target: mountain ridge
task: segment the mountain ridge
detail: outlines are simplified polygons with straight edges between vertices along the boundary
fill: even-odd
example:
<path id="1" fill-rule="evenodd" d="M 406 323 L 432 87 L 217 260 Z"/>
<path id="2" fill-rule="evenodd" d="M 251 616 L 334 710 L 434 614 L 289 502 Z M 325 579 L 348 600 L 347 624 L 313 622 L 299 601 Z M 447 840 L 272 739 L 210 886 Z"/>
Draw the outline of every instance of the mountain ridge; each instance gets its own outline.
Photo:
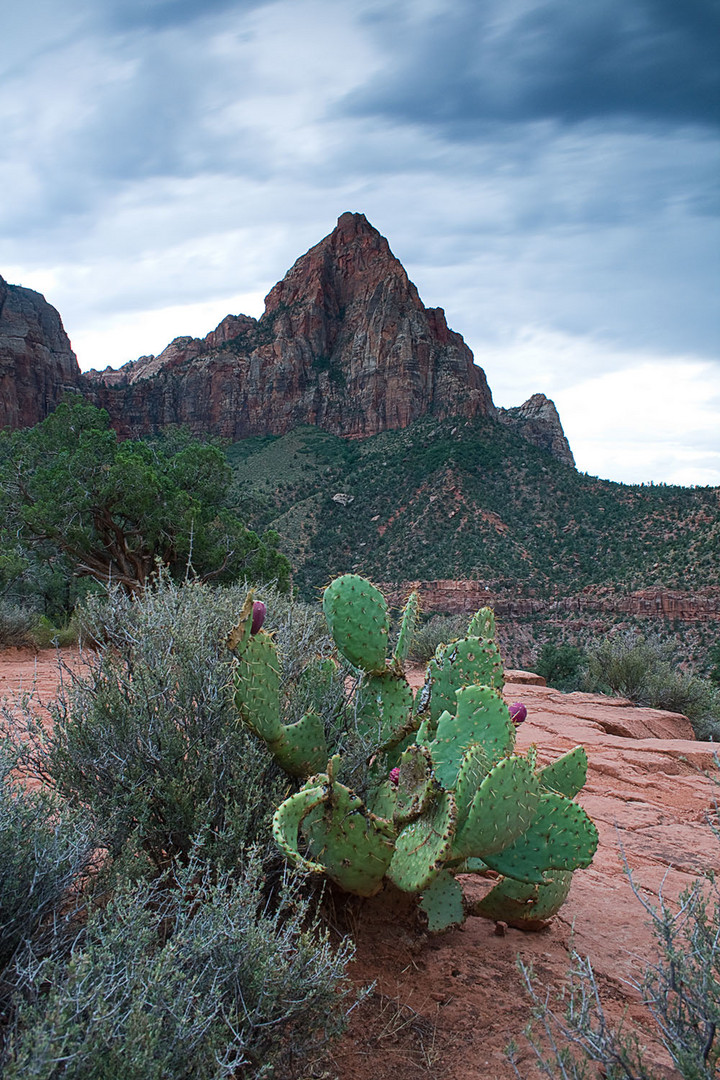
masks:
<path id="1" fill-rule="evenodd" d="M 38 293 L 10 286 L 33 298 L 21 333 L 0 314 L 0 355 L 8 405 L 0 415 L 0 428 L 26 426 L 44 419 L 67 389 L 77 391 L 110 414 L 112 424 L 122 437 L 141 437 L 181 424 L 197 435 L 214 435 L 233 442 L 253 435 L 282 434 L 308 423 L 340 436 L 359 438 L 406 427 L 425 414 L 442 419 L 491 418 L 511 426 L 518 434 L 570 464 L 574 461 L 554 405 L 541 394 L 512 410 L 496 409 L 485 374 L 461 336 L 449 328 L 442 308 L 426 308 L 385 238 L 359 212 L 342 214 L 332 232 L 299 258 L 267 295 L 263 316 L 228 315 L 205 338 L 177 337 L 157 356 L 144 356 L 119 368 L 81 373 L 57 312 Z M 44 326 L 53 340 L 42 353 Z"/>

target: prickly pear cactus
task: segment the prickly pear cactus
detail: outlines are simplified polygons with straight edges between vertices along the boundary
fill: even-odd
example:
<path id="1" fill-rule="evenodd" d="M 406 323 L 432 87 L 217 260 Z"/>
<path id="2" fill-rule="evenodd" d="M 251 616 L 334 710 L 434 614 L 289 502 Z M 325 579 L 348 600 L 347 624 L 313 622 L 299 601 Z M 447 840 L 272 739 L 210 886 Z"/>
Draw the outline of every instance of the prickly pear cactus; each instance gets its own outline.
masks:
<path id="1" fill-rule="evenodd" d="M 323 874 L 346 891 L 366 898 L 380 891 L 386 881 L 417 897 L 431 931 L 442 931 L 475 913 L 531 929 L 545 924 L 565 901 L 574 869 L 589 866 L 597 845 L 597 829 L 574 798 L 584 784 L 587 768 L 586 752 L 580 746 L 540 769 L 534 745 L 524 755 L 516 749 L 516 723 L 502 697 L 503 666 L 495 641 L 494 613 L 485 607 L 471 619 L 466 636 L 439 648 L 428 666 L 424 687 L 414 696 L 403 669 L 418 616 L 417 595 L 408 598 L 394 652 L 389 653 L 389 612 L 381 591 L 357 575 L 345 574 L 326 588 L 322 607 L 339 652 L 359 674 L 351 700 L 352 729 L 340 736 L 359 745 L 366 758 L 359 788 L 345 783 L 343 754 L 334 754 L 338 726 L 310 711 L 294 724 L 283 723 L 280 665 L 272 636 L 263 630 L 257 603 L 250 594 L 228 644 L 236 650 L 235 697 L 241 721 L 260 738 L 287 773 L 306 782 L 276 810 L 273 827 L 275 839 L 288 860 L 304 871 Z M 466 903 L 458 874 L 492 874 L 499 880 L 481 902 Z"/>

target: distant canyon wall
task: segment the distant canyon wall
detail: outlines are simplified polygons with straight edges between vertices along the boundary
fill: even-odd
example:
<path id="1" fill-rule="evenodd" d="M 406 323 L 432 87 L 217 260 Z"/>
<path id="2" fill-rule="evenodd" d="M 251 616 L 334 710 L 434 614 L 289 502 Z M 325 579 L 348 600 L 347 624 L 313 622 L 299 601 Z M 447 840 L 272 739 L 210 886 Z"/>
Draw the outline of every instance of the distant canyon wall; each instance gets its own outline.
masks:
<path id="1" fill-rule="evenodd" d="M 550 599 L 532 598 L 510 598 L 495 595 L 477 582 L 468 580 L 435 580 L 380 584 L 391 605 L 401 605 L 411 590 L 418 591 L 423 611 L 456 614 L 470 614 L 484 606 L 491 606 L 499 616 L 515 618 L 537 615 L 576 614 L 580 617 L 598 615 L 622 615 L 696 622 L 720 619 L 720 588 L 711 588 L 692 594 L 680 591 L 652 588 L 623 593 L 607 588 L 589 589 L 577 595 Z"/>

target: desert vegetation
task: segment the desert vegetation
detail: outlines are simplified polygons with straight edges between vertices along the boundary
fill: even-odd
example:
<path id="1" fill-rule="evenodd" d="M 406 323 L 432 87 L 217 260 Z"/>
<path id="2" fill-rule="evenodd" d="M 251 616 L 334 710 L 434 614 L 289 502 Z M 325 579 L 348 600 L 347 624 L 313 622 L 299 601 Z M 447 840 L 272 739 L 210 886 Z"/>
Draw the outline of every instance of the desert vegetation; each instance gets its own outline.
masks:
<path id="1" fill-rule="evenodd" d="M 574 867 L 586 865 L 594 849 L 593 825 L 573 800 L 584 778 L 583 754 L 573 751 L 553 767 L 537 768 L 534 753 L 514 754 L 514 724 L 496 692 L 502 671 L 489 615 L 420 617 L 413 603 L 393 627 L 372 585 L 365 598 L 380 620 L 357 627 L 345 590 L 362 579 L 348 573 L 326 592 L 325 613 L 290 594 L 290 555 L 299 589 L 309 598 L 329 573 L 352 567 L 392 578 L 472 574 L 505 591 L 521 578 L 528 595 L 552 595 L 561 579 L 576 588 L 611 579 L 626 589 L 647 582 L 651 558 L 671 585 L 716 584 L 709 556 L 717 526 L 717 505 L 702 491 L 626 489 L 584 477 L 482 421 L 449 428 L 429 418 L 406 430 L 351 444 L 315 430 L 220 449 L 176 432 L 151 440 L 119 442 L 104 413 L 72 400 L 36 428 L 0 437 L 0 647 L 83 641 L 83 666 L 67 671 L 49 719 L 29 697 L 4 709 L 0 767 L 0 1074 L 14 1079 L 198 1077 L 290 1080 L 311 1075 L 362 993 L 347 977 L 353 942 L 328 929 L 321 879 L 361 897 L 389 882 L 417 898 L 423 924 L 439 932 L 477 913 L 512 924 L 541 925 L 562 905 Z M 665 640 L 615 627 L 610 635 L 545 636 L 536 624 L 527 638 L 536 669 L 561 690 L 592 690 L 687 714 L 699 739 L 720 740 L 720 655 L 715 638 L 696 642 L 704 662 L 701 674 Z M 713 883 L 700 882 L 675 906 L 646 907 L 658 942 L 658 961 L 638 981 L 683 1080 L 711 1080 L 717 1067 L 720 909 Z M 576 1079 L 595 1061 L 612 1080 L 652 1080 L 630 1040 L 607 1023 L 588 962 L 576 954 L 563 1015 L 526 975 L 541 1036 L 530 1034 L 544 1075 Z M 502 878 L 482 903 L 464 904 L 456 874 L 489 870 Z M 514 824 L 486 827 L 494 789 L 518 802 Z M 414 698 L 401 672 L 406 659 L 431 666 L 425 693 Z M 546 841 L 554 814 L 573 835 L 570 856 Z M 247 584 L 268 610 L 265 627 L 252 634 Z M 472 725 L 475 709 L 494 714 L 489 739 Z M 451 726 L 465 732 L 451 753 L 441 756 Z M 344 824 L 363 821 L 364 847 Z M 687 538 L 692 532 L 693 562 L 687 570 Z M 234 656 L 224 641 L 235 625 Z M 699 513 L 709 527 L 694 534 Z"/>
<path id="2" fill-rule="evenodd" d="M 179 430 L 152 439 L 119 441 L 106 413 L 79 399 L 67 399 L 46 420 L 30 429 L 0 433 L 0 595 L 6 640 L 14 620 L 19 637 L 24 634 L 17 606 L 24 606 L 49 619 L 67 620 L 76 603 L 100 584 L 140 592 L 160 566 L 176 579 L 187 576 L 227 583 L 247 575 L 254 580 L 274 580 L 283 590 L 289 587 L 290 565 L 277 549 L 277 535 L 267 531 L 262 537 L 252 531 L 229 509 L 230 471 L 220 447 L 194 439 Z"/>
<path id="3" fill-rule="evenodd" d="M 254 529 L 276 528 L 295 569 L 295 582 L 309 599 L 330 576 L 352 570 L 380 582 L 464 577 L 483 582 L 500 596 L 550 597 L 577 594 L 587 586 L 611 585 L 620 592 L 662 584 L 665 588 L 696 589 L 720 584 L 715 553 L 720 525 L 717 490 L 659 485 L 619 485 L 580 473 L 488 419 L 443 421 L 426 416 L 400 431 L 387 431 L 367 439 L 349 441 L 314 428 L 299 428 L 285 436 L 248 439 L 227 449 L 236 482 L 237 506 Z M 353 496 L 350 503 L 332 501 L 337 492 Z"/>
<path id="4" fill-rule="evenodd" d="M 720 890 L 712 872 L 694 881 L 673 905 L 661 893 L 658 904 L 649 903 L 633 880 L 630 868 L 624 864 L 637 901 L 646 911 L 656 945 L 656 959 L 640 973 L 632 985 L 640 995 L 651 1025 L 681 1080 L 715 1080 L 720 1066 Z M 541 987 L 530 968 L 520 964 L 533 1015 L 524 1032 L 542 1074 L 553 1080 L 584 1080 L 596 1065 L 607 1080 L 656 1080 L 657 1070 L 644 1059 L 644 1036 L 630 1023 L 615 1026 L 609 1023 L 590 959 L 573 950 L 566 986 L 557 998 Z M 513 1042 L 507 1050 L 517 1078 L 525 1080 L 518 1064 L 517 1043 Z M 714 826 L 715 837 L 720 841 L 720 831 Z"/>
<path id="5" fill-rule="evenodd" d="M 222 641 L 237 612 L 238 590 L 219 590 L 196 582 L 176 584 L 166 575 L 134 599 L 121 589 L 90 600 L 81 613 L 85 632 L 96 644 L 81 674 L 69 675 L 52 714 L 50 730 L 28 700 L 21 712 L 5 710 L 0 827 L 0 855 L 4 861 L 0 895 L 2 1067 L 6 1077 L 248 1077 L 295 1076 L 339 1029 L 353 1000 L 345 974 L 351 944 L 331 944 L 316 915 L 315 902 L 298 875 L 289 875 L 271 839 L 270 821 L 286 787 L 280 771 L 236 720 L 230 685 L 231 656 Z M 273 626 L 289 658 L 330 647 L 315 614 L 270 590 Z M 288 686 L 288 708 L 305 706 L 309 690 Z"/>
<path id="6" fill-rule="evenodd" d="M 87 598 L 76 615 L 84 640 L 93 643 L 85 669 L 67 675 L 49 727 L 27 700 L 20 719 L 6 710 L 3 748 L 0 857 L 9 869 L 0 888 L 2 936 L 2 1069 L 5 1076 L 100 1078 L 115 1070 L 129 1077 L 304 1077 L 340 1029 L 358 994 L 346 977 L 353 944 L 326 932 L 305 858 L 326 863 L 310 830 L 306 851 L 278 847 L 271 837 L 279 806 L 303 795 L 302 777 L 292 778 L 250 728 L 259 724 L 246 684 L 238 702 L 231 654 L 223 642 L 246 598 L 246 586 L 216 587 L 196 581 L 177 583 L 164 572 L 140 595 L 119 588 Z M 318 607 L 292 600 L 271 586 L 258 586 L 281 661 L 278 666 L 282 730 L 290 731 L 312 712 L 330 741 L 329 752 L 341 749 L 354 784 L 369 797 L 368 761 L 374 756 L 348 702 L 348 688 L 374 676 L 362 667 L 366 652 L 342 657 Z M 662 1029 L 684 1079 L 711 1078 L 717 1051 L 708 1026 L 716 1022 L 718 911 L 697 888 L 676 912 L 669 904 L 653 915 L 661 946 L 659 965 L 645 974 L 668 1016 L 679 1016 L 665 974 L 682 953 L 695 966 L 681 977 L 693 1000 L 674 1028 Z M 615 1032 L 595 1008 L 590 970 L 576 957 L 570 1023 L 535 990 L 539 1023 L 549 1024 L 559 1055 L 544 1064 L 548 1077 L 582 1076 L 583 1045 L 601 1046 L 594 1058 L 620 1070 L 623 1032 Z M 411 648 L 408 620 L 397 628 L 393 656 Z M 488 915 L 508 917 L 507 903 L 524 898 L 502 896 Z M 442 900 L 426 914 L 444 924 L 447 904 Z M 651 1070 L 607 1074 L 651 1080 Z M 253 723 L 238 724 L 238 704 Z M 330 620 L 344 622 L 336 603 Z M 547 1058 L 549 1042 L 536 1043 Z"/>

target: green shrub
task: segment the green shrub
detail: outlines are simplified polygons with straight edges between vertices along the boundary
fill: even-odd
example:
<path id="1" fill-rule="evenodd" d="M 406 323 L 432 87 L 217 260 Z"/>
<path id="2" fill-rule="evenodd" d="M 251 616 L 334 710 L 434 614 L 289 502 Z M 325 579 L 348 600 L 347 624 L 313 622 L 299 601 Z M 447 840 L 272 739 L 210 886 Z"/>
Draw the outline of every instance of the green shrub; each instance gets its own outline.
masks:
<path id="1" fill-rule="evenodd" d="M 18 648 L 33 645 L 33 629 L 37 618 L 36 613 L 31 610 L 22 607 L 0 598 L 0 648 L 14 647 Z"/>
<path id="2" fill-rule="evenodd" d="M 708 657 L 713 666 L 709 673 L 709 679 L 715 686 L 720 687 L 720 644 L 714 644 L 708 651 Z"/>
<path id="3" fill-rule="evenodd" d="M 657 641 L 650 641 L 632 634 L 622 634 L 605 640 L 588 652 L 588 675 L 586 683 L 588 689 L 617 694 L 633 701 L 641 701 L 644 695 L 648 674 L 665 661 L 666 653 Z"/>
<path id="4" fill-rule="evenodd" d="M 193 859 L 166 884 L 144 882 L 120 889 L 111 902 L 93 912 L 67 958 L 65 952 L 43 958 L 29 951 L 18 964 L 20 987 L 16 995 L 14 1028 L 6 1045 L 5 1080 L 168 1080 L 291 1078 L 341 1028 L 350 1001 L 344 972 L 351 953 L 348 945 L 333 950 L 313 919 L 295 881 L 287 881 L 281 895 L 269 906 L 260 860 L 250 857 L 239 882 L 222 873 L 215 877 Z"/>
<path id="5" fill-rule="evenodd" d="M 134 600 L 117 589 L 104 598 L 92 597 L 80 615 L 83 634 L 97 643 L 97 651 L 84 654 L 87 666 L 67 682 L 53 710 L 53 733 L 36 742 L 34 761 L 35 772 L 67 798 L 90 807 L 102 830 L 104 843 L 115 857 L 132 838 L 160 870 L 176 857 L 187 858 L 196 836 L 205 829 L 208 859 L 234 865 L 245 848 L 268 834 L 271 817 L 285 790 L 285 777 L 238 722 L 231 692 L 232 657 L 223 640 L 236 621 L 246 593 L 246 588 L 214 588 L 196 583 L 176 584 L 165 577 Z M 315 613 L 265 590 L 272 600 L 278 642 L 289 661 L 288 711 L 294 708 L 292 690 L 301 661 L 330 641 L 320 635 Z"/>
<path id="6" fill-rule="evenodd" d="M 35 622 L 32 629 L 32 641 L 39 648 L 45 648 L 57 646 L 62 647 L 77 644 L 80 632 L 77 618 L 73 615 L 68 618 L 55 622 L 46 616 L 40 616 Z"/>
<path id="7" fill-rule="evenodd" d="M 639 704 L 680 713 L 688 717 L 697 739 L 720 741 L 720 691 L 709 681 L 678 670 L 668 657 L 668 649 L 656 640 L 624 635 L 604 641 L 588 653 L 588 670 L 585 689 L 618 694 Z"/>
<path id="8" fill-rule="evenodd" d="M 435 614 L 428 621 L 416 628 L 409 650 L 408 659 L 417 663 L 427 663 L 434 656 L 438 646 L 463 637 L 467 631 L 468 615 L 443 615 Z"/>
<path id="9" fill-rule="evenodd" d="M 19 757 L 7 741 L 0 742 L 0 985 L 4 982 L 3 973 L 9 966 L 18 948 L 32 940 L 37 944 L 44 920 L 67 902 L 69 889 L 89 864 L 92 851 L 91 831 L 87 822 L 68 810 L 57 798 L 44 791 L 28 791 L 12 777 Z"/>
<path id="10" fill-rule="evenodd" d="M 535 671 L 546 679 L 548 685 L 563 691 L 571 691 L 579 688 L 581 681 L 585 659 L 585 651 L 579 647 L 568 644 L 557 644 L 546 642 L 542 647 L 534 666 Z"/>

